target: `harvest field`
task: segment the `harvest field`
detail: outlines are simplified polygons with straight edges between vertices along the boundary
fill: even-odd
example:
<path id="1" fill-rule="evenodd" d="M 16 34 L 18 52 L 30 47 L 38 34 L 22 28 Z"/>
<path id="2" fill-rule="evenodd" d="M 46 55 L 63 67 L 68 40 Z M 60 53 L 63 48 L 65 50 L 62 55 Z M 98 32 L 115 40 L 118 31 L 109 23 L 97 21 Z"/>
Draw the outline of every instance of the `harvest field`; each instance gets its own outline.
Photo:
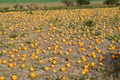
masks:
<path id="1" fill-rule="evenodd" d="M 118 80 L 120 77 L 119 68 L 120 70 L 120 14 L 120 8 L 99 8 L 89 9 L 55 10 L 44 10 L 30 11 L 16 12 L 12 12 L 0 13 L 0 80 Z"/>

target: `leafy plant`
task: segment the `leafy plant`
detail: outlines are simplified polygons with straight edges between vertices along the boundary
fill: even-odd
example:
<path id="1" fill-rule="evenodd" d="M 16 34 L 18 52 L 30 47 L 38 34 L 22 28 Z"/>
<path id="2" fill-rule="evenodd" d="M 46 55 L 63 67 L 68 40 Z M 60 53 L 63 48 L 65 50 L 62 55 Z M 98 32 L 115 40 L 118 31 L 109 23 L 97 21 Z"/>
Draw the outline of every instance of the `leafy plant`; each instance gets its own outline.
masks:
<path id="1" fill-rule="evenodd" d="M 0 41 L 0 45 L 4 44 L 2 43 L 4 42 Z"/>
<path id="2" fill-rule="evenodd" d="M 12 38 L 16 38 L 18 36 L 17 32 L 12 32 L 9 37 Z"/>
<path id="3" fill-rule="evenodd" d="M 86 4 L 90 4 L 90 0 L 76 0 L 77 4 L 80 5 Z"/>
<path id="4" fill-rule="evenodd" d="M 46 68 L 43 66 L 41 66 L 40 69 L 43 70 Z"/>
<path id="5" fill-rule="evenodd" d="M 27 14 L 31 14 L 32 16 L 33 12 L 32 10 L 28 11 L 27 10 Z"/>
<path id="6" fill-rule="evenodd" d="M 25 43 L 29 44 L 33 43 L 30 41 L 25 41 Z"/>
<path id="7" fill-rule="evenodd" d="M 115 15 L 112 19 L 111 17 L 111 21 L 110 21 L 113 25 L 118 26 L 118 25 L 120 21 L 120 19 L 118 15 Z"/>
<path id="8" fill-rule="evenodd" d="M 11 33 L 10 38 L 16 38 L 17 36 L 17 34 L 12 34 Z"/>
<path id="9" fill-rule="evenodd" d="M 105 0 L 104 4 L 111 5 L 116 4 L 120 1 L 118 0 Z"/>
<path id="10" fill-rule="evenodd" d="M 74 25 L 76 24 L 70 23 L 69 26 L 69 28 L 71 28 L 75 29 L 79 26 Z"/>
<path id="11" fill-rule="evenodd" d="M 84 25 L 90 27 L 91 27 L 95 26 L 95 22 L 92 20 L 88 20 L 84 22 Z"/>
<path id="12" fill-rule="evenodd" d="M 4 56 L 3 55 L 0 51 L 0 56 Z"/>
<path id="13" fill-rule="evenodd" d="M 110 35 L 106 36 L 106 39 L 111 40 L 117 41 L 117 43 L 119 39 L 120 41 L 120 34 L 113 34 L 115 35 Z"/>
<path id="14" fill-rule="evenodd" d="M 95 36 L 97 36 L 101 35 L 101 32 L 100 31 L 96 31 L 95 34 Z"/>
<path id="15" fill-rule="evenodd" d="M 22 37 L 26 37 L 24 36 L 28 33 L 21 33 L 20 37 L 21 36 Z"/>
<path id="16" fill-rule="evenodd" d="M 97 80 L 97 77 L 91 77 L 90 80 Z"/>

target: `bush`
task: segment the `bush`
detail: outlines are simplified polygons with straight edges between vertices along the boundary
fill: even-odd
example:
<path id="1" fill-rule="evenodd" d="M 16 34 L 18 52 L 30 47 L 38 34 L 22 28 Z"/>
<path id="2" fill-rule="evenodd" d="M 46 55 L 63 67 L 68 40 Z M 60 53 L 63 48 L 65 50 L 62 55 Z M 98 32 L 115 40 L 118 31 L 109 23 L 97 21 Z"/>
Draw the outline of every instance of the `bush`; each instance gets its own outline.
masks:
<path id="1" fill-rule="evenodd" d="M 60 1 L 68 7 L 73 6 L 74 6 L 74 4 L 73 0 L 62 0 Z"/>
<path id="2" fill-rule="evenodd" d="M 88 20 L 84 22 L 84 26 L 93 27 L 95 24 L 95 22 L 91 20 Z"/>
<path id="3" fill-rule="evenodd" d="M 86 4 L 90 4 L 90 0 L 76 0 L 77 4 L 80 5 Z"/>
<path id="4" fill-rule="evenodd" d="M 105 0 L 104 4 L 111 5 L 119 3 L 119 0 Z"/>

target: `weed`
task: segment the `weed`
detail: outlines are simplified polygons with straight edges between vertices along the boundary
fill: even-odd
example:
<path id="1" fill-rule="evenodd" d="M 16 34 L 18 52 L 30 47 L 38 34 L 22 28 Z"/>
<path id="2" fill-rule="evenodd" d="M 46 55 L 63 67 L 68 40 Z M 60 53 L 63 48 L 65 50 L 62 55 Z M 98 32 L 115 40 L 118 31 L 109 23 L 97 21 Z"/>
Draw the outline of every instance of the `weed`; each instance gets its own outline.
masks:
<path id="1" fill-rule="evenodd" d="M 95 26 L 95 22 L 92 20 L 88 20 L 84 22 L 84 26 L 91 27 Z"/>
<path id="2" fill-rule="evenodd" d="M 97 36 L 101 35 L 101 32 L 100 31 L 96 31 L 95 34 L 95 36 Z"/>
<path id="3" fill-rule="evenodd" d="M 30 41 L 25 41 L 25 43 L 29 44 L 33 43 Z"/>
<path id="4" fill-rule="evenodd" d="M 4 42 L 0 41 L 0 46 L 4 44 L 2 43 Z"/>
<path id="5" fill-rule="evenodd" d="M 24 37 L 26 37 L 24 36 L 28 33 L 23 33 L 19 36 Z"/>
<path id="6" fill-rule="evenodd" d="M 13 33 L 8 37 L 12 38 L 16 38 L 18 35 L 15 33 Z"/>
<path id="7" fill-rule="evenodd" d="M 97 77 L 91 77 L 90 80 L 97 80 Z"/>
<path id="8" fill-rule="evenodd" d="M 0 56 L 3 56 L 2 52 L 0 52 Z"/>
<path id="9" fill-rule="evenodd" d="M 113 40 L 117 42 L 120 40 L 120 34 L 115 34 L 113 35 L 108 35 L 107 34 L 106 39 L 110 40 Z"/>
<path id="10" fill-rule="evenodd" d="M 32 10 L 28 10 L 30 11 L 27 11 L 27 14 L 33 15 L 33 11 Z"/>

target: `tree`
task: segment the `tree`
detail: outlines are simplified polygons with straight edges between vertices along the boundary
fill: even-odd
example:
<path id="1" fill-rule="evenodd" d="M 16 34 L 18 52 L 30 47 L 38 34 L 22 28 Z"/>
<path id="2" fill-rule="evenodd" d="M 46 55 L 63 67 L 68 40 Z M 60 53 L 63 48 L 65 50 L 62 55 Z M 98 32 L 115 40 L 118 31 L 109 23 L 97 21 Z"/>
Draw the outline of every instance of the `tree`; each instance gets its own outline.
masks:
<path id="1" fill-rule="evenodd" d="M 90 4 L 90 0 L 76 0 L 77 4 L 81 5 L 86 4 Z"/>
<path id="2" fill-rule="evenodd" d="M 119 0 L 105 0 L 104 4 L 111 5 L 113 5 L 119 3 Z"/>

